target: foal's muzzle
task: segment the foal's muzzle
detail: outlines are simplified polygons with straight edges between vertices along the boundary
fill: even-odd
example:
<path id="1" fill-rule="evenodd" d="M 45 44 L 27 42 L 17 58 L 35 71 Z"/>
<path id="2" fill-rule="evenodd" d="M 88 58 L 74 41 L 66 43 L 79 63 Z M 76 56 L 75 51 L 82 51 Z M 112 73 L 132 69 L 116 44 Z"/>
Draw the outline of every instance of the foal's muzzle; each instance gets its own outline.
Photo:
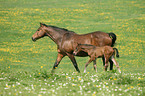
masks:
<path id="1" fill-rule="evenodd" d="M 77 54 L 74 50 L 73 55 L 77 55 Z"/>
<path id="2" fill-rule="evenodd" d="M 32 41 L 36 42 L 35 41 L 37 40 L 32 37 Z"/>

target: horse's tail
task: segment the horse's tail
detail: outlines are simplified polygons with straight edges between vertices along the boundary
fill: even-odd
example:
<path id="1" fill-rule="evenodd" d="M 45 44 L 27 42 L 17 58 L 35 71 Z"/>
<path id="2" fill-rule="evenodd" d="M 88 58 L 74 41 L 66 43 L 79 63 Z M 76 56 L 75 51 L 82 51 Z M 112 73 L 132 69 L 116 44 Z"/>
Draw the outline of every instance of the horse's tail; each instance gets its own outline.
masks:
<path id="1" fill-rule="evenodd" d="M 111 47 L 113 47 L 117 38 L 115 34 L 111 32 L 112 33 L 108 33 L 110 38 L 112 39 L 112 42 Z"/>
<path id="2" fill-rule="evenodd" d="M 120 58 L 119 57 L 119 52 L 117 48 L 113 48 L 114 51 L 116 51 L 115 54 L 116 52 L 116 57 Z"/>

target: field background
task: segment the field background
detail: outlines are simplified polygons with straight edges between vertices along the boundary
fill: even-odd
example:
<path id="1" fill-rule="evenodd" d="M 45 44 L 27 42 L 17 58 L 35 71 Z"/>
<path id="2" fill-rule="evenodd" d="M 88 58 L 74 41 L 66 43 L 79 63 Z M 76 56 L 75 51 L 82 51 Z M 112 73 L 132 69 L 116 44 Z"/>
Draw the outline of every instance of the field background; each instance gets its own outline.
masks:
<path id="1" fill-rule="evenodd" d="M 144 88 L 145 88 L 145 0 L 78 0 L 0 0 L 0 94 L 5 96 L 10 95 L 34 95 L 38 96 L 47 95 L 82 95 L 118 95 L 116 94 L 125 95 L 141 95 L 145 94 Z M 68 29 L 73 31 L 79 34 L 83 34 L 100 30 L 106 32 L 113 32 L 117 35 L 117 39 L 115 47 L 119 50 L 120 54 L 120 58 L 117 58 L 117 60 L 120 65 L 122 73 L 121 75 L 115 72 L 117 71 L 104 73 L 101 59 L 97 59 L 98 69 L 98 73 L 95 73 L 91 63 L 89 67 L 88 65 L 87 72 L 89 73 L 83 74 L 84 65 L 88 61 L 88 57 L 82 58 L 76 57 L 78 65 L 81 71 L 81 75 L 77 73 L 74 68 L 68 57 L 63 58 L 60 64 L 56 70 L 56 74 L 53 76 L 50 75 L 51 70 L 56 59 L 57 54 L 56 45 L 52 40 L 47 37 L 41 39 L 35 42 L 31 40 L 32 35 L 36 32 L 37 28 L 40 26 L 40 22 Z M 105 82 L 109 82 L 108 85 L 101 85 Z M 122 81 L 119 86 L 118 83 L 119 81 Z M 109 93 L 106 92 L 110 89 Z"/>

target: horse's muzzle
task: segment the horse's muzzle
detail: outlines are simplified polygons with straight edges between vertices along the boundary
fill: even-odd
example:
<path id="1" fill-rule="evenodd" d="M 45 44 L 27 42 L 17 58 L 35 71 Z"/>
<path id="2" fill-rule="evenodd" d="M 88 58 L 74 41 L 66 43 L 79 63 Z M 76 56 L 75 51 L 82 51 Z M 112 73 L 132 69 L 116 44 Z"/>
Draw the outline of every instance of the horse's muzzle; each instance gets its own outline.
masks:
<path id="1" fill-rule="evenodd" d="M 35 41 L 37 40 L 32 37 L 32 41 L 36 42 Z"/>

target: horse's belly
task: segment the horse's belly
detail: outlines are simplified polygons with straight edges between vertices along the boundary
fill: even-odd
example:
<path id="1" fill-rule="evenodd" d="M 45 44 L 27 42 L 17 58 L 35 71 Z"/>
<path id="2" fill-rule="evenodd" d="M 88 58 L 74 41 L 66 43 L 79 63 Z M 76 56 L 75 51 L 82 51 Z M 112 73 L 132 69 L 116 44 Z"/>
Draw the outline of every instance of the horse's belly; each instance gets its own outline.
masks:
<path id="1" fill-rule="evenodd" d="M 78 52 L 76 56 L 80 57 L 84 57 L 88 56 L 88 53 L 81 51 L 79 53 Z"/>

